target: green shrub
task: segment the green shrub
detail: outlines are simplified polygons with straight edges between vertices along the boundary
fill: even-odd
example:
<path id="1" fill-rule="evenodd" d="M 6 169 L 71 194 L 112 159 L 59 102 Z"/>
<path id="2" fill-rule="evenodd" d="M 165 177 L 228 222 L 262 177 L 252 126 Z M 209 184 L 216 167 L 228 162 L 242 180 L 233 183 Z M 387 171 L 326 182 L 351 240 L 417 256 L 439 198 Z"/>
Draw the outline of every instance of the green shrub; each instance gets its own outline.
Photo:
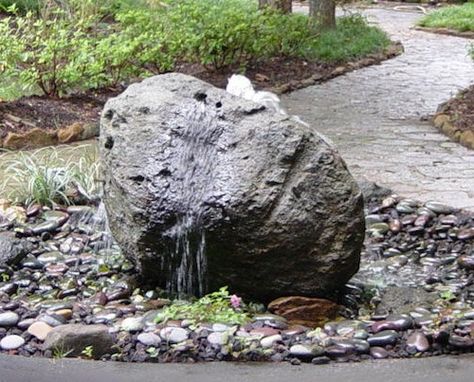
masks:
<path id="1" fill-rule="evenodd" d="M 41 7 L 43 0 L 0 0 L 0 10 L 6 12 L 10 10 L 12 6 L 15 6 L 18 12 L 24 14 L 29 11 L 38 12 Z"/>
<path id="2" fill-rule="evenodd" d="M 0 43 L 7 48 L 0 52 L 0 69 L 5 77 L 16 83 L 20 83 L 25 90 L 35 87 L 39 87 L 45 95 L 56 97 L 78 88 L 90 88 L 99 86 L 103 83 L 103 79 L 95 74 L 101 72 L 101 68 L 97 68 L 98 63 L 92 53 L 96 44 L 97 38 L 91 31 L 95 19 L 80 19 L 70 20 L 65 17 L 64 11 L 58 9 L 48 18 L 36 18 L 31 11 L 22 17 L 6 18 L 0 21 Z"/>
<path id="3" fill-rule="evenodd" d="M 441 8 L 430 13 L 421 19 L 419 23 L 420 26 L 432 28 L 447 28 L 457 30 L 462 32 L 465 31 L 474 31 L 474 2 L 469 2 L 459 6 L 450 6 Z"/>
<path id="4" fill-rule="evenodd" d="M 128 0 L 99 2 L 95 0 L 46 0 L 38 18 L 32 11 L 14 18 L 7 18 L 0 21 L 0 46 L 6 46 L 0 52 L 0 74 L 18 89 L 19 84 L 24 90 L 39 89 L 46 95 L 56 97 L 75 91 L 127 82 L 135 78 L 173 70 L 177 63 L 198 63 L 211 70 L 219 70 L 230 66 L 244 68 L 249 63 L 255 63 L 274 56 L 301 57 L 312 60 L 333 61 L 344 61 L 382 50 L 389 42 L 387 36 L 378 28 L 368 26 L 363 18 L 354 16 L 340 19 L 336 30 L 319 33 L 317 26 L 306 16 L 298 14 L 285 15 L 271 10 L 259 10 L 254 0 L 142 0 L 134 4 Z"/>

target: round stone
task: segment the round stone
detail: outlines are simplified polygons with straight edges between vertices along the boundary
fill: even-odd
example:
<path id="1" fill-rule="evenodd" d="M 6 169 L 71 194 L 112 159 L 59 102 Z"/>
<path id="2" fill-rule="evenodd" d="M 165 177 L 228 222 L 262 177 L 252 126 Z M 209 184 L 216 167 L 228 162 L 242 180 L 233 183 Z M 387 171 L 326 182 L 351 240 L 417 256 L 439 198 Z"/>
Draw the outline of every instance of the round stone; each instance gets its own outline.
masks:
<path id="1" fill-rule="evenodd" d="M 469 240 L 474 238 L 474 228 L 466 228 L 468 229 L 463 229 L 459 231 L 457 235 L 458 239 L 463 240 Z"/>
<path id="2" fill-rule="evenodd" d="M 406 343 L 408 347 L 414 348 L 419 352 L 424 352 L 428 350 L 430 346 L 428 340 L 425 335 L 421 332 L 414 332 L 407 338 L 407 342 Z"/>
<path id="3" fill-rule="evenodd" d="M 43 264 L 49 264 L 56 263 L 64 261 L 64 256 L 58 251 L 54 251 L 56 252 L 49 252 L 42 254 L 36 258 L 38 261 Z"/>
<path id="4" fill-rule="evenodd" d="M 170 343 L 179 343 L 184 341 L 188 339 L 188 332 L 186 329 L 174 327 L 164 327 L 160 332 L 160 337 L 164 340 Z"/>
<path id="5" fill-rule="evenodd" d="M 370 354 L 373 358 L 378 359 L 382 359 L 387 358 L 389 354 L 388 353 L 384 348 L 380 347 L 372 347 L 370 350 Z"/>
<path id="6" fill-rule="evenodd" d="M 325 354 L 325 352 L 323 348 L 319 346 L 315 345 L 296 344 L 296 345 L 291 346 L 289 350 L 291 355 L 298 358 L 305 360 L 310 360 L 315 357 L 320 356 Z"/>
<path id="7" fill-rule="evenodd" d="M 282 336 L 278 334 L 270 336 L 263 338 L 260 342 L 261 346 L 264 348 L 271 348 L 277 342 L 283 341 L 282 340 Z"/>
<path id="8" fill-rule="evenodd" d="M 393 330 L 384 330 L 368 338 L 367 341 L 371 346 L 380 346 L 393 345 L 397 340 L 399 336 L 397 332 Z"/>
<path id="9" fill-rule="evenodd" d="M 38 321 L 29 326 L 28 330 L 27 330 L 29 334 L 30 334 L 37 338 L 38 340 L 43 341 L 45 340 L 49 332 L 53 329 L 51 326 L 44 322 L 40 321 Z"/>
<path id="10" fill-rule="evenodd" d="M 25 342 L 25 340 L 21 337 L 17 335 L 9 335 L 5 337 L 0 341 L 0 348 L 4 350 L 13 350 L 17 349 L 22 346 Z"/>
<path id="11" fill-rule="evenodd" d="M 210 343 L 214 345 L 220 345 L 220 346 L 224 345 L 228 342 L 229 338 L 229 335 L 225 332 L 214 332 L 210 334 L 209 335 L 207 339 L 209 342 Z"/>
<path id="12" fill-rule="evenodd" d="M 228 330 L 230 328 L 227 325 L 218 323 L 216 323 L 212 325 L 212 330 L 215 332 L 223 332 Z"/>
<path id="13" fill-rule="evenodd" d="M 144 328 L 143 317 L 127 317 L 129 318 L 124 319 L 121 324 L 121 329 L 128 332 L 136 332 L 141 330 Z"/>
<path id="14" fill-rule="evenodd" d="M 157 335 L 153 333 L 142 333 L 138 335 L 137 340 L 141 343 L 147 346 L 159 346 L 161 342 L 161 338 Z"/>
<path id="15" fill-rule="evenodd" d="M 14 326 L 18 323 L 19 319 L 19 315 L 14 312 L 6 312 L 4 313 L 0 313 L 0 327 L 10 327 Z"/>
<path id="16" fill-rule="evenodd" d="M 453 212 L 453 209 L 450 207 L 438 202 L 432 201 L 430 201 L 425 204 L 425 207 L 429 209 L 437 214 L 449 214 Z"/>

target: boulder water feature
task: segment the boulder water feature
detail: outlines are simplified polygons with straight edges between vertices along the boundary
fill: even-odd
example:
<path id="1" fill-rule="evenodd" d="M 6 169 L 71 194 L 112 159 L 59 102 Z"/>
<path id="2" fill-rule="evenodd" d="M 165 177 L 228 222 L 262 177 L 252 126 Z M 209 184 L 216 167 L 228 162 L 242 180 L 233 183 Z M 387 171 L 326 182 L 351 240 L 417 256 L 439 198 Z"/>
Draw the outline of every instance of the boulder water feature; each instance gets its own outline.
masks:
<path id="1" fill-rule="evenodd" d="M 199 295 L 227 284 L 232 291 L 266 302 L 281 295 L 327 296 L 346 283 L 358 269 L 364 233 L 363 198 L 360 190 L 334 147 L 313 129 L 288 116 L 276 113 L 259 104 L 239 98 L 192 77 L 174 73 L 149 78 L 139 84 L 132 85 L 121 95 L 108 101 L 102 113 L 100 147 L 104 181 L 104 201 L 112 233 L 127 257 L 133 260 L 147 283 L 164 288 L 173 293 Z"/>

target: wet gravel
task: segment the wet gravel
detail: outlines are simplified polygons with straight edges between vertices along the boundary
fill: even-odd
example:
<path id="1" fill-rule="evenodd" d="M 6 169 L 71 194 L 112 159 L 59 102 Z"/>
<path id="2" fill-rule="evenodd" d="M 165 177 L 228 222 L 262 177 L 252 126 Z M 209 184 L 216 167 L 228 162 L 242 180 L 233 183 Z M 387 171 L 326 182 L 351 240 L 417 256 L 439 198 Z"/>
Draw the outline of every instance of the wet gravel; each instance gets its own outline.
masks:
<path id="1" fill-rule="evenodd" d="M 435 202 L 421 203 L 394 195 L 381 199 L 369 200 L 367 210 L 367 233 L 360 271 L 351 281 L 340 298 L 341 310 L 340 318 L 315 329 L 293 324 L 282 317 L 263 312 L 244 325 L 229 325 L 204 323 L 193 325 L 188 320 L 156 323 L 156 317 L 168 302 L 159 290 L 142 290 L 135 285 L 133 267 L 122 255 L 106 231 L 102 211 L 91 207 L 73 207 L 60 211 L 52 211 L 36 206 L 27 210 L 17 209 L 14 215 L 24 223 L 4 221 L 0 224 L 0 257 L 4 248 L 14 247 L 17 255 L 8 259 L 10 265 L 0 266 L 0 347 L 2 352 L 27 356 L 58 357 L 58 350 L 51 347 L 53 333 L 69 327 L 77 337 L 89 329 L 97 331 L 97 349 L 109 340 L 115 345 L 101 352 L 97 358 L 134 362 L 185 362 L 235 360 L 243 361 L 308 362 L 319 364 L 389 358 L 412 357 L 470 352 L 474 350 L 474 215 Z M 89 357 L 85 347 L 78 356 Z"/>

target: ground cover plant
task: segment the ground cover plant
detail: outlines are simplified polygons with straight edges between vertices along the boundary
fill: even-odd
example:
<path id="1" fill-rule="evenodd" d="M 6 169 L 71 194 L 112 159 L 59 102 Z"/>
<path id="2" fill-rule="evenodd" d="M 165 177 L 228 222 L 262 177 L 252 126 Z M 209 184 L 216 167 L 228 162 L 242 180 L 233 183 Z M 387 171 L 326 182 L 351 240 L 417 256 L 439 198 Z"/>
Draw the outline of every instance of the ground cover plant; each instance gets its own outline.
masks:
<path id="1" fill-rule="evenodd" d="M 250 314 L 248 310 L 244 305 L 240 297 L 229 294 L 227 287 L 223 287 L 216 291 L 200 298 L 195 301 L 175 301 L 173 305 L 167 306 L 156 318 L 156 322 L 165 322 L 169 320 L 181 320 L 185 319 L 195 324 L 203 322 L 208 323 L 222 323 L 231 325 L 236 324 L 244 324 L 250 320 Z"/>
<path id="2" fill-rule="evenodd" d="M 177 70 L 185 64 L 197 64 L 209 71 L 219 71 L 230 67 L 242 71 L 250 65 L 276 57 L 296 58 L 322 62 L 343 62 L 383 50 L 389 43 L 387 36 L 378 28 L 371 26 L 360 16 L 348 16 L 340 19 L 334 31 L 321 32 L 311 19 L 301 14 L 284 15 L 272 10 L 258 10 L 257 3 L 251 0 L 223 0 L 143 1 L 135 3 L 126 0 L 101 2 L 90 0 L 82 2 L 76 0 L 42 1 L 39 9 L 22 3 L 8 8 L 11 15 L 0 20 L 0 43 L 4 48 L 0 53 L 0 72 L 5 89 L 0 91 L 0 97 L 7 99 L 17 95 L 19 89 L 26 94 L 34 91 L 54 98 L 90 89 L 116 85 L 154 74 Z"/>
<path id="3" fill-rule="evenodd" d="M 461 32 L 474 31 L 474 2 L 470 1 L 462 5 L 445 7 L 430 13 L 420 20 L 419 25 L 424 27 L 433 28 L 446 28 L 456 30 Z"/>

